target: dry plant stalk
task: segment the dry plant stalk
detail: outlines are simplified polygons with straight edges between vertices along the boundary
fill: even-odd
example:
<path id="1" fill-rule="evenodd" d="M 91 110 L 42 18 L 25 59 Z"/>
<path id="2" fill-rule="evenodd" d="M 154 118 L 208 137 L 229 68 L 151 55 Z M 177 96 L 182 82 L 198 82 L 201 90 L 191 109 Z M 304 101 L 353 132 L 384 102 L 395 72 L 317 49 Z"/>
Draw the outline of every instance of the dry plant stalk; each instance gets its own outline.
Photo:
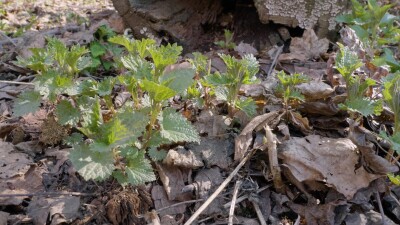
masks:
<path id="1" fill-rule="evenodd" d="M 278 160 L 277 147 L 276 142 L 276 138 L 271 129 L 268 125 L 264 125 L 265 132 L 265 136 L 267 140 L 268 151 L 269 163 L 274 185 L 275 188 L 278 193 L 284 193 L 284 186 L 281 175 L 281 170 L 279 166 Z"/>

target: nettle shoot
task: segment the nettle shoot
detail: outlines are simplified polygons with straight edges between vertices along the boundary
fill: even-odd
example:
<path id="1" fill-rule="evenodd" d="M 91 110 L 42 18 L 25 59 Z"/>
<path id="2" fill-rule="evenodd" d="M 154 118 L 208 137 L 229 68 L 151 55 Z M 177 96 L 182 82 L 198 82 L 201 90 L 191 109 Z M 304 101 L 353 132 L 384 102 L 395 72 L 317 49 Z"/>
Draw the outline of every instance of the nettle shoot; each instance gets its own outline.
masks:
<path id="1" fill-rule="evenodd" d="M 259 70 L 259 65 L 257 59 L 252 55 L 246 55 L 241 59 L 237 59 L 232 56 L 223 54 L 219 54 L 219 55 L 226 65 L 227 71 L 224 73 L 215 72 L 214 74 L 209 75 L 205 77 L 205 81 L 211 86 L 214 91 L 215 95 L 218 100 L 226 101 L 228 105 L 228 112 L 230 117 L 233 117 L 237 109 L 242 110 L 246 115 L 250 116 L 255 115 L 257 106 L 252 98 L 242 97 L 239 96 L 239 90 L 242 84 L 252 84 L 258 82 L 256 75 Z"/>
<path id="2" fill-rule="evenodd" d="M 16 102 L 13 115 L 19 116 L 36 111 L 40 105 L 42 99 L 51 101 L 55 106 L 54 112 L 59 123 L 63 125 L 76 127 L 80 132 L 74 133 L 65 141 L 73 148 L 70 154 L 70 160 L 80 175 L 87 180 L 91 179 L 101 181 L 113 176 L 123 185 L 128 184 L 136 185 L 155 180 L 155 176 L 150 161 L 145 158 L 147 153 L 152 160 L 161 160 L 167 154 L 159 146 L 179 142 L 200 142 L 199 135 L 193 126 L 178 112 L 169 106 L 169 99 L 177 95 L 184 94 L 194 81 L 195 71 L 192 67 L 171 66 L 176 63 L 183 49 L 175 44 L 164 46 L 157 46 L 154 41 L 149 39 L 133 40 L 123 36 L 115 36 L 108 39 L 112 43 L 124 46 L 128 53 L 120 57 L 118 64 L 125 73 L 116 77 L 109 77 L 99 81 L 89 78 L 79 82 L 75 79 L 83 69 L 90 65 L 89 51 L 82 47 L 77 46 L 67 47 L 57 40 L 51 39 L 48 46 L 44 49 L 35 49 L 32 57 L 25 60 L 19 59 L 20 63 L 37 71 L 35 90 L 22 93 Z M 114 88 L 117 84 L 130 92 L 132 99 L 127 101 L 124 105 L 116 107 L 113 101 L 115 95 Z"/>

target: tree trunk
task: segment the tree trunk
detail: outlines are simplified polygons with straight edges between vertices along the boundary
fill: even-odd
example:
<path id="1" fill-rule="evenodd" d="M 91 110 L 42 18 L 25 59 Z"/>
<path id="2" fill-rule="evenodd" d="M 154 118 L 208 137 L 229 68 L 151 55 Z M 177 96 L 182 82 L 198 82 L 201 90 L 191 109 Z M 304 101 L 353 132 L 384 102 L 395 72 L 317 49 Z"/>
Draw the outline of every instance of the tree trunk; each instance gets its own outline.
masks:
<path id="1" fill-rule="evenodd" d="M 221 26 L 229 16 L 233 17 L 231 23 L 231 29 L 237 24 L 246 24 L 244 29 L 248 29 L 250 23 L 253 28 L 248 36 L 254 37 L 254 33 L 267 33 L 271 34 L 267 26 L 262 26 L 271 22 L 285 25 L 291 27 L 314 28 L 320 37 L 326 37 L 330 31 L 336 29 L 335 16 L 349 8 L 349 0 L 288 0 L 284 1 L 272 0 L 179 0 L 113 0 L 113 4 L 120 14 L 131 28 L 136 36 L 141 37 L 152 37 L 159 41 L 170 41 L 177 42 L 187 48 L 192 48 L 207 42 L 214 42 L 212 35 L 206 35 L 206 31 L 216 25 Z M 246 33 L 243 31 L 235 30 L 236 35 Z M 244 6 L 250 9 L 244 10 L 236 10 Z M 245 15 L 234 13 L 246 11 Z M 236 8 L 232 13 L 227 11 L 232 10 L 232 8 Z"/>

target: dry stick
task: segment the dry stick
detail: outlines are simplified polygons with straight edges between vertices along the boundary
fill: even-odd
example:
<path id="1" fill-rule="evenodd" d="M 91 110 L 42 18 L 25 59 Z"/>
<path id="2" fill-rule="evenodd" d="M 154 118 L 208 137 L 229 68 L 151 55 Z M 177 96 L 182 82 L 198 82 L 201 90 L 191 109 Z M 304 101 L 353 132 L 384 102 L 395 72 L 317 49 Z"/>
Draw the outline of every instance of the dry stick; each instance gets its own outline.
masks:
<path id="1" fill-rule="evenodd" d="M 237 199 L 235 204 L 237 204 L 245 200 L 250 196 L 246 195 L 241 197 L 240 197 Z M 271 188 L 271 185 L 267 185 L 257 190 L 257 194 L 269 188 L 270 186 Z M 224 204 L 224 208 L 226 208 L 230 207 L 231 203 L 232 202 L 227 202 L 229 203 Z"/>
<path id="2" fill-rule="evenodd" d="M 262 225 L 267 225 L 266 221 L 257 202 L 256 200 L 250 198 L 251 203 L 252 203 L 255 210 L 258 218 L 261 224 Z"/>
<path id="3" fill-rule="evenodd" d="M 276 52 L 275 56 L 269 69 L 267 75 L 267 77 L 270 76 L 270 75 L 274 69 L 276 65 L 278 59 L 283 50 L 284 45 L 280 46 L 279 46 Z"/>
<path id="4" fill-rule="evenodd" d="M 10 41 L 8 42 L 12 43 L 12 46 L 13 44 L 16 48 L 17 47 L 16 43 L 2 31 L 0 29 L 0 34 L 8 40 L 6 41 Z"/>
<path id="5" fill-rule="evenodd" d="M 204 201 L 204 199 L 197 199 L 195 200 L 190 200 L 182 202 L 181 202 L 167 206 L 156 210 L 157 213 L 159 213 L 159 212 L 170 208 L 180 206 L 178 205 L 193 203 Z"/>
<path id="6" fill-rule="evenodd" d="M 34 85 L 36 84 L 26 82 L 12 81 L 0 80 L 0 83 L 11 84 L 26 85 Z"/>
<path id="7" fill-rule="evenodd" d="M 292 225 L 300 225 L 301 219 L 300 215 L 299 214 L 294 224 Z"/>
<path id="8" fill-rule="evenodd" d="M 381 201 L 380 197 L 378 192 L 375 192 L 375 197 L 377 201 L 379 209 L 382 219 L 382 225 L 387 225 L 385 218 L 385 217 Z"/>
<path id="9" fill-rule="evenodd" d="M 233 221 L 234 211 L 236 203 L 238 193 L 240 186 L 241 188 L 242 181 L 240 180 L 238 180 L 235 185 L 232 198 L 229 214 L 228 225 L 233 225 Z"/>
<path id="10" fill-rule="evenodd" d="M 59 195 L 78 196 L 92 196 L 96 194 L 90 193 L 72 192 L 38 192 L 40 193 L 35 193 L 17 194 L 0 194 L 0 198 L 18 197 L 23 197 L 27 196 L 28 197 L 39 196 L 56 195 L 56 196 Z"/>
<path id="11" fill-rule="evenodd" d="M 269 126 L 265 125 L 264 127 L 266 134 L 265 136 L 267 140 L 268 152 L 269 161 L 271 173 L 272 173 L 274 186 L 278 193 L 284 193 L 284 186 L 281 175 L 281 170 L 279 166 L 278 159 L 276 140 Z"/>
<path id="12" fill-rule="evenodd" d="M 224 189 L 243 166 L 250 158 L 254 153 L 257 149 L 252 149 L 241 161 L 234 170 L 224 181 L 217 189 L 200 207 L 186 222 L 184 225 L 188 225 L 192 224 L 195 220 L 208 206 L 223 190 Z"/>

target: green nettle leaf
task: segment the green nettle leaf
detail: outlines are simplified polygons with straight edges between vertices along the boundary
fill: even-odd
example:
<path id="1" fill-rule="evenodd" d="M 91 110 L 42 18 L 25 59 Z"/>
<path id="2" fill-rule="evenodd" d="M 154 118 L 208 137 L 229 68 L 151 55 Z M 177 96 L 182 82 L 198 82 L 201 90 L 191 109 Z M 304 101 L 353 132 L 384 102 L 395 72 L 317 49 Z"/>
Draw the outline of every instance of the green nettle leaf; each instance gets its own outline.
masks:
<path id="1" fill-rule="evenodd" d="M 82 109 L 83 115 L 82 127 L 78 129 L 84 134 L 90 138 L 99 133 L 101 124 L 103 124 L 103 118 L 101 112 L 100 104 L 100 100 L 96 97 L 95 100 L 92 104 L 90 110 L 84 111 Z"/>
<path id="2" fill-rule="evenodd" d="M 77 133 L 76 132 L 72 133 L 69 137 L 65 138 L 64 143 L 71 146 L 77 145 L 82 142 L 82 141 L 84 137 L 81 133 Z"/>
<path id="3" fill-rule="evenodd" d="M 238 108 L 243 111 L 246 115 L 250 117 L 255 115 L 257 111 L 257 106 L 255 102 L 252 98 L 242 98 L 237 101 L 236 102 L 236 108 Z"/>
<path id="4" fill-rule="evenodd" d="M 59 104 L 56 107 L 56 112 L 58 120 L 59 123 L 63 125 L 69 124 L 70 125 L 75 125 L 79 122 L 80 116 L 81 115 L 79 109 L 74 107 L 68 100 L 61 100 Z"/>
<path id="5" fill-rule="evenodd" d="M 185 119 L 182 115 L 176 112 L 172 109 L 165 109 L 161 114 L 159 118 L 161 129 L 161 137 L 165 138 L 174 142 L 179 142 L 183 141 L 190 142 L 200 142 L 200 138 L 196 129 L 192 126 L 190 122 Z"/>
<path id="6" fill-rule="evenodd" d="M 136 41 L 136 48 L 137 52 L 142 59 L 143 59 L 150 55 L 150 54 L 148 50 L 155 46 L 156 42 L 155 40 L 151 39 L 144 39 Z"/>
<path id="7" fill-rule="evenodd" d="M 155 72 L 156 76 L 160 76 L 162 72 L 165 68 L 166 66 L 174 64 L 178 59 L 183 49 L 180 45 L 179 47 L 175 42 L 173 45 L 169 44 L 165 46 L 155 47 L 154 47 L 148 50 L 153 60 L 155 67 Z"/>
<path id="8" fill-rule="evenodd" d="M 173 143 L 171 141 L 167 139 L 162 137 L 160 132 L 159 131 L 155 131 L 151 136 L 147 144 L 149 147 L 154 148 L 160 147 L 160 146 L 165 144 L 169 144 Z"/>
<path id="9" fill-rule="evenodd" d="M 70 152 L 69 157 L 73 165 L 80 175 L 86 180 L 92 179 L 101 181 L 107 179 L 111 175 L 115 168 L 114 163 L 114 158 L 112 152 L 94 152 L 90 150 L 88 145 L 80 144 L 82 145 L 77 145 L 73 146 L 73 150 Z"/>
<path id="10" fill-rule="evenodd" d="M 148 114 L 140 111 L 131 111 L 131 109 L 128 109 L 123 112 L 119 112 L 116 116 L 121 122 L 128 130 L 129 135 L 131 139 L 135 139 L 142 135 L 142 134 L 145 130 L 149 120 L 149 118 Z"/>
<path id="11" fill-rule="evenodd" d="M 31 48 L 30 51 L 32 52 L 32 56 L 26 59 L 23 58 L 19 56 L 16 56 L 17 60 L 16 64 L 22 67 L 26 67 L 35 71 L 39 72 L 43 72 L 50 68 L 53 63 L 53 59 L 52 58 L 49 54 L 46 49 L 40 48 Z"/>
<path id="12" fill-rule="evenodd" d="M 382 101 L 374 101 L 364 98 L 353 98 L 351 99 L 347 99 L 344 104 L 340 104 L 339 107 L 350 111 L 357 112 L 365 116 L 376 114 L 374 115 L 380 115 L 383 109 L 382 105 Z"/>
<path id="13" fill-rule="evenodd" d="M 96 58 L 97 57 L 104 55 L 106 53 L 106 49 L 102 44 L 97 41 L 93 41 L 95 42 L 91 42 L 90 47 L 90 51 L 92 56 Z"/>
<path id="14" fill-rule="evenodd" d="M 228 100 L 228 89 L 225 87 L 221 86 L 217 86 L 215 89 L 215 96 L 217 100 L 226 101 Z"/>
<path id="15" fill-rule="evenodd" d="M 164 85 L 177 92 L 178 93 L 182 93 L 194 82 L 193 78 L 195 75 L 195 70 L 191 68 L 183 68 L 181 69 L 175 69 L 166 73 L 163 74 L 160 78 L 160 82 Z"/>
<path id="16" fill-rule="evenodd" d="M 147 78 L 145 79 L 151 80 L 152 79 L 152 75 L 151 71 L 153 70 L 153 67 L 151 63 L 144 59 L 138 57 L 131 54 L 128 55 L 123 57 L 121 57 L 121 61 L 125 68 L 126 68 L 131 71 L 131 75 L 135 78 L 138 79 L 142 79 Z"/>
<path id="17" fill-rule="evenodd" d="M 143 90 L 147 91 L 151 97 L 151 98 L 157 102 L 162 102 L 160 101 L 166 100 L 176 95 L 177 93 L 176 91 L 170 88 L 163 85 L 158 84 L 154 82 L 146 80 L 142 80 L 141 82 L 141 86 Z"/>
<path id="18" fill-rule="evenodd" d="M 162 150 L 157 150 L 157 148 L 153 147 L 148 150 L 148 154 L 153 161 L 160 161 L 164 159 L 167 155 L 167 152 L 166 151 L 161 149 Z"/>
<path id="19" fill-rule="evenodd" d="M 114 78 L 107 78 L 98 83 L 98 88 L 97 92 L 99 96 L 106 96 L 111 95 L 112 91 L 113 88 L 116 81 Z"/>
<path id="20" fill-rule="evenodd" d="M 78 89 L 78 94 L 80 94 L 86 96 L 94 97 L 97 92 L 98 88 L 98 82 L 94 80 L 90 79 L 86 79 L 88 80 L 84 80 L 78 84 L 77 91 Z"/>
<path id="21" fill-rule="evenodd" d="M 137 151 L 137 154 L 133 154 L 129 157 L 128 158 L 128 162 L 125 171 L 127 178 L 128 182 L 133 185 L 137 185 L 142 184 L 156 180 L 156 178 L 151 165 L 150 163 L 145 157 L 144 151 Z"/>
<path id="22" fill-rule="evenodd" d="M 226 85 L 230 85 L 234 83 L 235 81 L 236 80 L 232 78 L 227 76 L 226 74 L 220 74 L 219 72 L 215 72 L 217 73 L 211 74 L 209 75 L 204 78 L 207 83 L 214 86 Z"/>
<path id="23" fill-rule="evenodd" d="M 134 41 L 135 40 L 131 40 L 127 37 L 122 35 L 117 35 L 119 36 L 115 36 L 108 39 L 108 41 L 112 43 L 121 45 L 125 47 L 128 51 L 129 52 L 134 52 L 136 49 L 136 45 Z"/>
<path id="24" fill-rule="evenodd" d="M 336 57 L 336 68 L 346 80 L 346 82 L 354 71 L 363 65 L 362 61 L 358 58 L 357 54 L 351 51 L 347 46 L 345 48 L 342 44 L 338 43 L 339 47 L 340 45 L 340 50 Z"/>
<path id="25" fill-rule="evenodd" d="M 22 93 L 21 93 L 16 100 L 14 106 L 14 116 L 19 117 L 17 116 L 22 116 L 27 114 L 36 112 L 39 109 L 41 101 L 41 96 L 39 92 L 33 91 L 26 91 Z"/>

